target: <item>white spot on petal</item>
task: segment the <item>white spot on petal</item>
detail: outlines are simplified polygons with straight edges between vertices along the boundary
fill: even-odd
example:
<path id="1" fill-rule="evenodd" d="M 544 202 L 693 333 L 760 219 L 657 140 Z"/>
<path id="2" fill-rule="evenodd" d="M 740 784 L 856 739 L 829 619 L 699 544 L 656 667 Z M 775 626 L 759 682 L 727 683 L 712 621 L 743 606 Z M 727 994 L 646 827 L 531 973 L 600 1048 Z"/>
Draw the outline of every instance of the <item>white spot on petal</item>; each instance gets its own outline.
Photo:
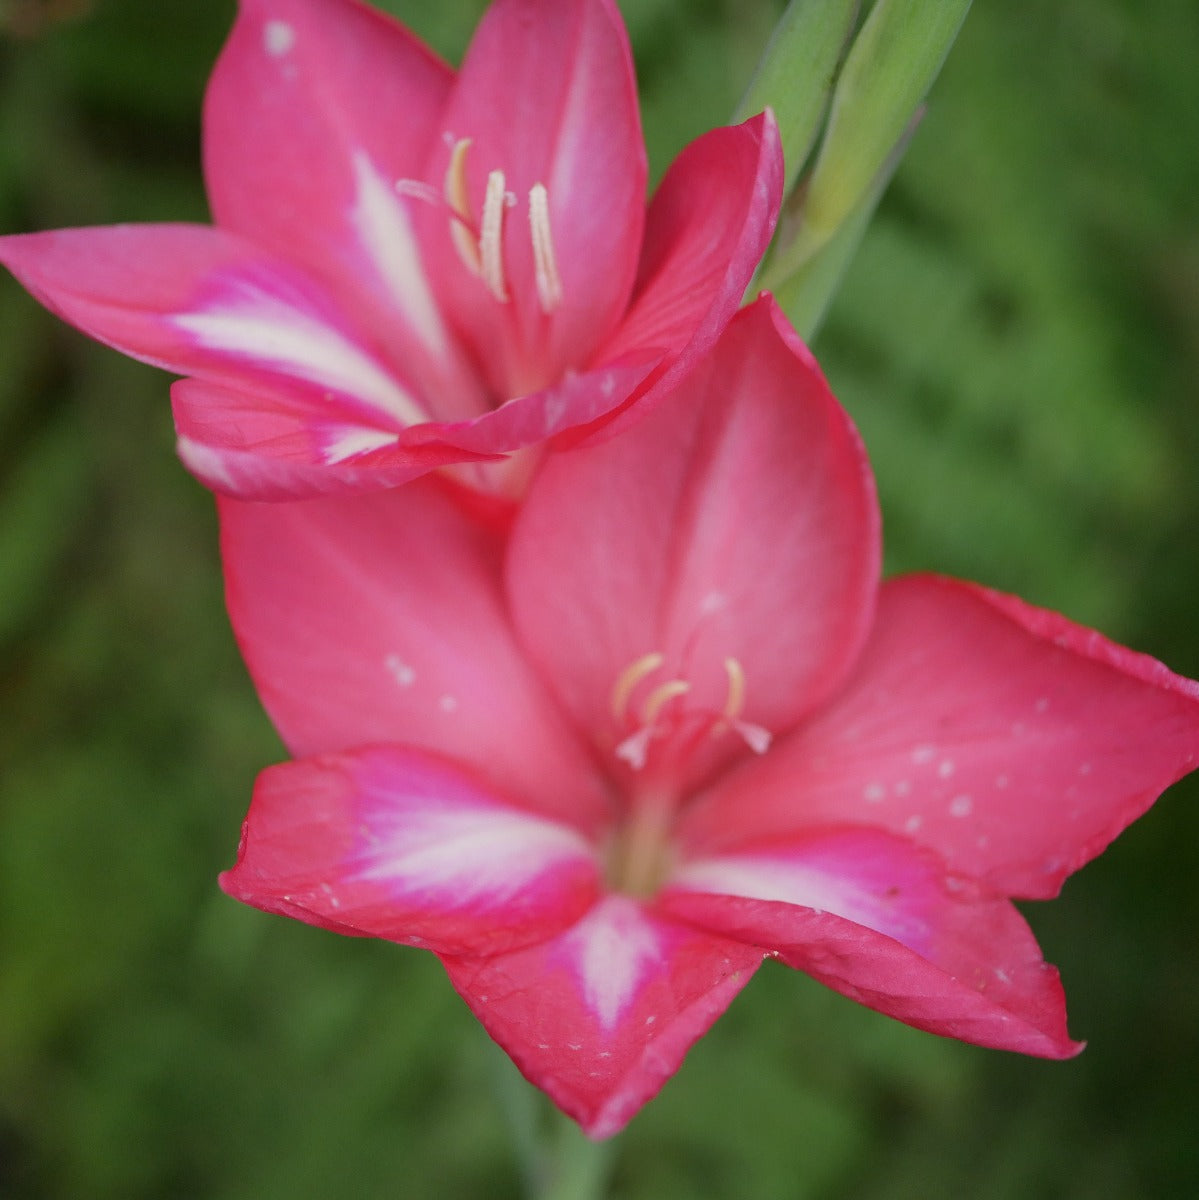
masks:
<path id="1" fill-rule="evenodd" d="M 955 770 L 955 765 L 953 761 L 946 759 L 939 764 L 937 773 L 940 778 L 947 779 L 953 775 Z"/>
<path id="2" fill-rule="evenodd" d="M 406 663 L 396 654 L 389 654 L 384 661 L 385 667 L 399 686 L 405 688 L 412 686 L 416 679 L 416 670 Z"/>
<path id="3" fill-rule="evenodd" d="M 269 20 L 263 28 L 263 44 L 267 54 L 275 58 L 285 57 L 294 47 L 296 36 L 294 28 L 286 22 L 281 20 Z"/>
<path id="4" fill-rule="evenodd" d="M 912 750 L 911 757 L 912 762 L 916 765 L 923 765 L 931 762 L 934 757 L 936 752 L 934 747 L 927 745 L 919 745 Z"/>
<path id="5" fill-rule="evenodd" d="M 899 797 L 905 797 L 909 795 L 911 791 L 911 783 L 907 780 L 900 780 L 895 783 L 894 788 L 895 795 Z"/>
<path id="6" fill-rule="evenodd" d="M 904 827 L 905 832 L 912 834 L 916 833 L 921 827 L 923 822 L 922 816 L 918 814 L 914 814 L 905 820 Z"/>
<path id="7" fill-rule="evenodd" d="M 971 796 L 962 794 L 955 796 L 951 801 L 949 807 L 950 815 L 957 818 L 964 818 L 969 816 L 973 811 L 973 801 Z"/>
<path id="8" fill-rule="evenodd" d="M 886 790 L 884 786 L 878 783 L 870 783 L 863 789 L 863 796 L 866 801 L 872 803 L 877 803 L 883 800 L 886 794 Z"/>
<path id="9" fill-rule="evenodd" d="M 455 712 L 458 708 L 458 701 L 453 695 L 445 694 L 439 697 L 438 706 L 442 712 L 447 713 Z"/>
<path id="10" fill-rule="evenodd" d="M 1039 714 L 1046 712 L 1049 707 L 1049 700 L 1045 696 L 1037 699 L 1034 706 L 1036 712 Z"/>

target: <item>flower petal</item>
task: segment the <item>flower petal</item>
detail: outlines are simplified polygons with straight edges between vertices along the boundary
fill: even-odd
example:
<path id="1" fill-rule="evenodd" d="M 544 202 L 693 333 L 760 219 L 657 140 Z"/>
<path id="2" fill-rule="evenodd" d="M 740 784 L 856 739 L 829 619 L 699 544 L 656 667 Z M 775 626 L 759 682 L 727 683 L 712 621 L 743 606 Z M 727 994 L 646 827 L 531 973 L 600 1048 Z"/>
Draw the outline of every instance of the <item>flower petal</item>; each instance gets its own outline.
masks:
<path id="1" fill-rule="evenodd" d="M 655 385 L 654 397 L 664 395 L 703 353 L 709 350 L 737 309 L 772 236 L 782 200 L 783 161 L 777 126 L 771 113 L 764 113 L 738 126 L 714 129 L 685 147 L 663 178 L 650 207 L 636 286 L 627 314 L 612 339 L 596 354 L 599 362 L 653 349 L 660 355 L 684 355 Z M 641 395 L 625 421 L 637 420 L 650 397 Z"/>
<path id="2" fill-rule="evenodd" d="M 165 224 L 72 229 L 0 238 L 0 259 L 42 304 L 91 336 L 137 358 L 173 371 L 235 386 L 248 384 L 275 394 L 279 404 L 323 404 L 330 413 L 395 429 L 426 419 L 426 413 L 387 362 L 346 323 L 332 295 L 303 271 L 226 232 L 201 226 Z"/>
<path id="3" fill-rule="evenodd" d="M 616 1134 L 678 1068 L 687 1050 L 712 1024 L 756 970 L 762 958 L 760 950 L 656 918 L 628 897 L 609 895 L 570 930 L 545 943 L 498 957 L 444 959 L 451 981 L 485 1027 L 527 1077 L 542 1089 L 594 1139 Z"/>
<path id="4" fill-rule="evenodd" d="M 180 458 L 202 482 L 217 491 L 250 500 L 276 500 L 306 497 L 334 492 L 375 490 L 397 486 L 443 465 L 487 459 L 483 456 L 425 437 L 428 425 L 396 431 L 369 424 L 326 403 L 282 405 L 269 393 L 184 379 L 172 385 L 171 394 Z"/>
<path id="5" fill-rule="evenodd" d="M 278 505 L 221 500 L 222 546 L 229 611 L 242 652 L 264 703 L 292 752 L 299 756 L 332 752 L 370 743 L 398 743 L 447 755 L 473 770 L 498 790 L 583 829 L 594 829 L 606 816 L 607 801 L 588 756 L 513 643 L 498 583 L 499 548 L 491 535 L 459 513 L 433 482 L 418 481 L 394 492 Z"/>
<path id="6" fill-rule="evenodd" d="M 432 424 L 422 427 L 422 435 L 445 446 L 447 454 L 459 451 L 458 460 L 468 460 L 471 456 L 496 455 L 543 443 L 564 430 L 599 419 L 626 400 L 651 373 L 659 361 L 656 356 L 648 359 L 604 364 L 591 371 L 579 373 L 569 372 L 549 387 L 511 400 L 471 421 L 449 424 Z"/>
<path id="7" fill-rule="evenodd" d="M 1082 1048 L 1066 1031 L 1064 999 L 1056 971 L 1045 964 L 1029 928 L 1014 907 L 959 876 L 947 874 L 934 856 L 893 835 L 870 829 L 819 830 L 805 837 L 765 844 L 731 855 L 692 860 L 681 866 L 659 903 L 663 912 L 703 928 L 759 946 L 853 999 L 921 1029 L 974 1043 L 1052 1058 L 1070 1057 Z"/>
<path id="8" fill-rule="evenodd" d="M 448 391 L 460 408 L 439 415 L 460 418 L 482 409 L 474 382 L 437 307 L 416 238 L 409 197 L 402 198 L 397 183 L 417 180 L 440 128 L 439 117 L 454 78 L 450 70 L 393 18 L 350 0 L 243 0 L 238 19 L 210 79 L 204 114 L 205 173 L 215 221 L 276 255 L 306 265 L 332 288 L 355 324 L 391 346 L 424 397 L 433 398 Z"/>
<path id="9" fill-rule="evenodd" d="M 595 902 L 598 886 L 596 861 L 589 844 L 576 830 L 514 807 L 453 765 L 403 747 L 380 747 L 281 764 L 261 774 L 244 828 L 236 866 L 220 878 L 225 892 L 254 906 L 345 933 L 377 937 L 447 953 L 493 954 L 545 939 L 575 922 Z"/>
<path id="10" fill-rule="evenodd" d="M 582 367 L 617 324 L 632 289 L 645 219 L 646 165 L 630 48 L 619 12 L 612 0 L 498 0 L 486 13 L 474 36 L 441 124 L 447 140 L 433 151 L 426 178 L 439 187 L 451 172 L 455 145 L 468 138 L 471 144 L 464 164 L 466 206 L 480 233 L 489 182 L 501 171 L 500 189 L 514 200 L 502 208 L 502 244 L 498 257 L 505 299 L 464 264 L 445 218 L 429 223 L 436 286 L 457 327 L 466 333 L 500 400 L 542 389 L 569 367 Z M 545 271 L 547 246 L 557 275 L 557 300 L 553 302 Z M 536 184 L 544 187 L 546 206 L 540 217 L 531 194 Z"/>
<path id="11" fill-rule="evenodd" d="M 732 705 L 734 688 L 743 692 L 745 721 L 779 735 L 812 709 L 842 680 L 868 629 L 878 572 L 879 528 L 872 477 L 857 435 L 810 356 L 768 298 L 738 316 L 715 349 L 666 403 L 611 441 L 551 457 L 535 481 L 513 530 L 508 563 L 508 590 L 519 635 L 580 725 L 610 751 L 623 737 L 617 710 L 636 710 L 638 693 L 623 696 L 617 680 L 633 681 L 646 691 L 674 678 L 688 682 L 687 705 L 715 714 Z M 663 657 L 655 672 L 632 680 L 627 672 L 655 652 Z"/>
<path id="12" fill-rule="evenodd" d="M 1167 787 L 1199 763 L 1199 685 L 1175 676 L 1158 662 L 1120 647 L 1058 616 L 975 586 L 926 575 L 890 581 L 882 590 L 875 629 L 849 685 L 812 724 L 728 780 L 688 817 L 687 836 L 697 853 L 730 850 L 750 839 L 786 835 L 827 822 L 867 823 L 913 837 L 936 851 L 956 871 L 971 875 L 1004 894 L 1034 898 L 1054 896 L 1067 876 L 1098 854 Z"/>

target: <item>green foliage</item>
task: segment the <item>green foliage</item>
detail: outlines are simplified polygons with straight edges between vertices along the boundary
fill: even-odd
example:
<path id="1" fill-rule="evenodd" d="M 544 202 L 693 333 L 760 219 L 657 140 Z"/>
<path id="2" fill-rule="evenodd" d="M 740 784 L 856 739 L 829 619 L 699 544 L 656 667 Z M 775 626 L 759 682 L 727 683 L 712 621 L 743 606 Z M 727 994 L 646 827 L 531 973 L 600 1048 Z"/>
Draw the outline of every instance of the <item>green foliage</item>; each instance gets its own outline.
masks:
<path id="1" fill-rule="evenodd" d="M 57 324 L 0 279 L 0 1053 L 0 1194 L 28 1200 L 263 1200 L 366 1196 L 517 1197 L 521 1185 L 482 1036 L 431 956 L 327 934 L 242 908 L 216 892 L 215 873 L 231 862 L 255 771 L 283 754 L 245 678 L 223 618 L 211 500 L 173 461 L 165 377 L 88 344 Z M 929 109 L 815 345 L 834 385 L 861 425 L 879 476 L 891 569 L 931 567 L 1025 593 L 1199 675 L 1196 393 L 1199 370 L 1199 73 L 1199 9 L 1173 0 L 979 1 L 931 96 Z M 865 1011 L 770 962 L 620 1143 L 612 1192 L 625 1200 L 678 1197 L 1131 1198 L 1199 1193 L 1196 994 L 1195 789 L 1181 788 L 1056 901 L 1028 913 L 1072 996 L 1073 1031 L 1092 1045 L 1078 1061 L 1053 1065 L 942 1042 Z M 122 0 L 72 5 L 14 0 L 0 6 L 0 229 L 203 216 L 196 136 L 203 82 L 235 6 Z M 627 0 L 656 173 L 685 140 L 732 113 L 782 5 L 771 0 Z M 457 58 L 483 3 L 391 2 L 444 53 Z M 2 21 L 21 8 L 47 17 L 6 35 Z"/>

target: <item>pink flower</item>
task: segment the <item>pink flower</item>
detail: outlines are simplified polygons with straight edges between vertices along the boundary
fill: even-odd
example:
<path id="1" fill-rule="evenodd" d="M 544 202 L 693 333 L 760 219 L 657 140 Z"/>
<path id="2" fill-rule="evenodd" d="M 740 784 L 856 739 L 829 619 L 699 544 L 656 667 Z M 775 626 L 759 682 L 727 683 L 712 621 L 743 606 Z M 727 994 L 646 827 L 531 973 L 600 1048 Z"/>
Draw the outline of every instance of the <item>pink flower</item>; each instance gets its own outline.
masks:
<path id="1" fill-rule="evenodd" d="M 683 151 L 645 210 L 646 166 L 629 45 L 614 0 L 498 0 L 485 17 L 457 76 L 399 24 L 353 0 L 241 0 L 240 15 L 208 86 L 204 123 L 205 174 L 216 227 L 172 224 L 65 230 L 0 239 L 0 260 L 46 306 L 99 341 L 188 377 L 172 387 L 180 455 L 197 477 L 218 490 L 255 499 L 391 486 L 443 465 L 485 462 L 603 418 L 640 393 L 660 393 L 711 345 L 734 311 L 771 234 L 781 199 L 781 149 L 770 115 L 703 136 Z M 513 464 L 509 478 L 491 468 L 459 467 L 457 479 L 484 490 L 519 493 L 528 464 Z"/>
<path id="2" fill-rule="evenodd" d="M 879 584 L 879 525 L 871 474 L 856 434 L 810 357 L 768 298 L 741 313 L 674 395 L 619 437 L 547 459 L 505 544 L 464 517 L 434 481 L 386 494 L 269 506 L 223 501 L 223 545 L 233 625 L 264 702 L 297 760 L 268 769 L 258 782 L 236 865 L 221 881 L 231 896 L 327 928 L 430 948 L 441 957 L 455 987 L 519 1068 L 597 1138 L 616 1132 L 649 1099 L 766 957 L 778 958 L 871 1007 L 932 1032 L 1054 1059 L 1073 1055 L 1060 984 L 1010 898 L 1049 898 L 1199 757 L 1199 686 L 1056 615 L 970 584 L 921 575 Z"/>

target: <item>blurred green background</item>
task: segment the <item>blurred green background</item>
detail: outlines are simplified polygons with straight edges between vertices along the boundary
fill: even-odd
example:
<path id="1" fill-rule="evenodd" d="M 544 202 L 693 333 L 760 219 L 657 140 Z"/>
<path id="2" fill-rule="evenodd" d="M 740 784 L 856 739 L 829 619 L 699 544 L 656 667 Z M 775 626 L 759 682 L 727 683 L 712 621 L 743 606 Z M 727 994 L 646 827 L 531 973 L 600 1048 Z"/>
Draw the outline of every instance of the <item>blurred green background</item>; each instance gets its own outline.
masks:
<path id="1" fill-rule="evenodd" d="M 218 892 L 258 768 L 282 755 L 238 661 L 222 611 L 212 502 L 174 461 L 165 377 L 97 347 L 52 321 L 5 276 L 0 296 L 0 1196 L 129 1200 L 518 1195 L 519 1181 L 492 1086 L 489 1048 L 430 955 L 327 934 L 237 906 Z M 815 346 L 835 386 L 862 428 L 878 469 L 892 570 L 920 566 L 968 576 L 1057 608 L 1199 676 L 1193 595 L 1199 578 L 1199 5 L 1183 0 L 977 0 L 911 149 Z M 1196 787 L 1182 785 L 1051 904 L 1027 908 L 1049 958 L 1063 968 L 1074 1034 L 1092 1042 L 1080 1059 L 1056 1065 L 939 1041 L 864 1010 L 770 963 L 625 1135 L 614 1170 L 613 1193 L 623 1197 L 1188 1197 L 1199 1194 L 1199 916 Z M 197 130 L 204 79 L 233 16 L 233 0 L 0 0 L 0 231 L 141 219 L 204 219 Z M 688 138 L 732 112 L 781 4 L 773 0 L 625 0 L 656 174 Z M 391 0 L 389 7 L 456 62 L 483 4 Z"/>

